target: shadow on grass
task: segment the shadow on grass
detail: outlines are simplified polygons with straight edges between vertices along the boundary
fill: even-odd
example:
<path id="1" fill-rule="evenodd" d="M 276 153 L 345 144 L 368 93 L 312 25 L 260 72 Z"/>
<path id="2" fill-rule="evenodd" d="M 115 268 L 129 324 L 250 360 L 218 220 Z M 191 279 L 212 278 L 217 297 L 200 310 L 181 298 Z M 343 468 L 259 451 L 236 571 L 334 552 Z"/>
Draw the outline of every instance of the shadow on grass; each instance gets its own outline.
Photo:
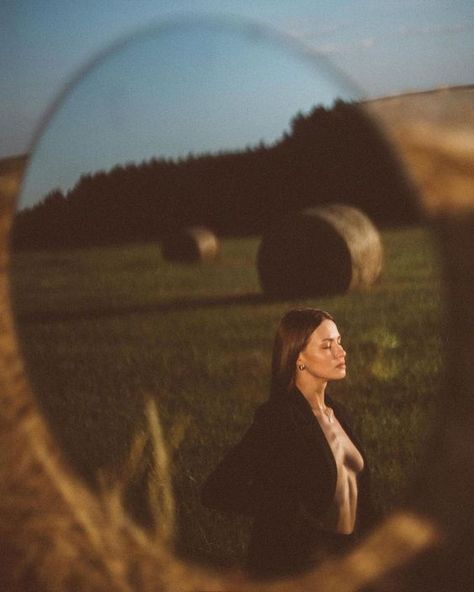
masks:
<path id="1" fill-rule="evenodd" d="M 260 293 L 246 293 L 248 294 L 225 295 L 214 297 L 184 298 L 168 299 L 164 301 L 145 305 L 123 306 L 123 307 L 115 305 L 92 308 L 85 310 L 54 311 L 22 312 L 17 312 L 16 317 L 19 324 L 27 323 L 31 324 L 72 321 L 79 320 L 94 320 L 140 314 L 175 312 L 223 306 L 267 304 L 272 300 Z"/>

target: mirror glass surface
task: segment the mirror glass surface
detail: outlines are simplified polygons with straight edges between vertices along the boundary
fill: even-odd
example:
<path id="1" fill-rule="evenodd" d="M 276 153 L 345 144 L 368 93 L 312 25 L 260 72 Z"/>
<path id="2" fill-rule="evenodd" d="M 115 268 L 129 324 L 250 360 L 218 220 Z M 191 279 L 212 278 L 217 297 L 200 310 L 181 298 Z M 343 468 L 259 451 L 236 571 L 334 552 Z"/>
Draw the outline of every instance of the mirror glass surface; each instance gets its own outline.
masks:
<path id="1" fill-rule="evenodd" d="M 374 501 L 382 514 L 400 501 L 419 455 L 432 413 L 432 400 L 440 374 L 438 263 L 430 236 L 417 217 L 410 187 L 371 120 L 358 105 L 358 89 L 320 57 L 251 25 L 222 20 L 158 27 L 137 34 L 103 54 L 67 87 L 37 140 L 22 189 L 13 236 L 12 286 L 16 319 L 27 370 L 46 416 L 74 468 L 95 488 L 105 479 L 126 479 L 126 501 L 133 514 L 146 525 L 151 521 L 145 494 L 150 460 L 145 434 L 144 399 L 156 400 L 170 454 L 177 505 L 177 550 L 184 556 L 221 566 L 242 562 L 248 531 L 247 521 L 207 511 L 199 502 L 199 487 L 215 464 L 251 423 L 256 406 L 268 397 L 271 349 L 276 325 L 288 308 L 303 305 L 327 309 L 334 315 L 347 350 L 348 377 L 330 390 L 351 412 L 372 464 Z M 386 260 L 380 281 L 369 289 L 344 295 L 284 300 L 265 298 L 259 282 L 255 259 L 262 234 L 275 217 L 326 202 L 348 203 L 366 211 L 381 232 Z M 164 256 L 163 241 L 189 227 L 209 230 L 218 241 L 218 249 L 200 253 L 197 262 L 177 262 Z"/>

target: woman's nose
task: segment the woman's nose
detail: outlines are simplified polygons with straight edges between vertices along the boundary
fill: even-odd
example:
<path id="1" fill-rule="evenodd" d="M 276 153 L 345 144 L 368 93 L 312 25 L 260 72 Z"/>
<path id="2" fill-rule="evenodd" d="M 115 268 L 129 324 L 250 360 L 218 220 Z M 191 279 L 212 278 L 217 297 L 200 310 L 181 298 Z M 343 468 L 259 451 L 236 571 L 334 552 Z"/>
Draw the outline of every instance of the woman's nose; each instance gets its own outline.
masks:
<path id="1" fill-rule="evenodd" d="M 336 347 L 335 355 L 337 358 L 346 356 L 346 352 L 345 351 L 341 344 L 337 344 L 337 349 Z"/>

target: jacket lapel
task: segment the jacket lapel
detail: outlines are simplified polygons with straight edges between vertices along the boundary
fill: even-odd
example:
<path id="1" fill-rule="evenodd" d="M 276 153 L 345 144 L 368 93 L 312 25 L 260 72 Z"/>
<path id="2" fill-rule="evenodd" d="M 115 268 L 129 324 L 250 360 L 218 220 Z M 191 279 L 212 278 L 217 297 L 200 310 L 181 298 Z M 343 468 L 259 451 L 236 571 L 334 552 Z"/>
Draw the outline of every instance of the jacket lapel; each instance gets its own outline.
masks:
<path id="1" fill-rule="evenodd" d="M 299 390 L 295 388 L 291 395 L 291 401 L 293 409 L 293 415 L 296 425 L 302 436 L 312 449 L 320 451 L 321 459 L 328 473 L 328 477 L 335 488 L 337 479 L 337 466 L 331 449 L 325 435 L 308 402 Z"/>

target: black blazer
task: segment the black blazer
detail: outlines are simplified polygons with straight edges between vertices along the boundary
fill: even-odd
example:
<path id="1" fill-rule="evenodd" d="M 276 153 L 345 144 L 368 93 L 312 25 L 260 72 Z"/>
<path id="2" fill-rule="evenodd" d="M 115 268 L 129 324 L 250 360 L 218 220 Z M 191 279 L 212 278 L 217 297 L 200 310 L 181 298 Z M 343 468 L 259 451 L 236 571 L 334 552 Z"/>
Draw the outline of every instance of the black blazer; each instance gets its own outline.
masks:
<path id="1" fill-rule="evenodd" d="M 337 476 L 337 467 L 329 444 L 305 397 L 295 388 L 288 396 L 266 401 L 256 411 L 254 421 L 239 443 L 230 450 L 207 479 L 202 489 L 202 503 L 208 507 L 223 511 L 251 515 L 254 519 L 253 530 L 248 553 L 248 567 L 256 573 L 286 573 L 307 565 L 321 534 L 320 522 L 334 498 Z M 365 468 L 358 476 L 358 502 L 356 531 L 361 532 L 370 526 L 374 516 L 369 491 L 369 474 L 366 455 L 349 425 L 346 413 L 342 406 L 327 396 L 326 400 L 344 429 L 363 456 Z"/>

